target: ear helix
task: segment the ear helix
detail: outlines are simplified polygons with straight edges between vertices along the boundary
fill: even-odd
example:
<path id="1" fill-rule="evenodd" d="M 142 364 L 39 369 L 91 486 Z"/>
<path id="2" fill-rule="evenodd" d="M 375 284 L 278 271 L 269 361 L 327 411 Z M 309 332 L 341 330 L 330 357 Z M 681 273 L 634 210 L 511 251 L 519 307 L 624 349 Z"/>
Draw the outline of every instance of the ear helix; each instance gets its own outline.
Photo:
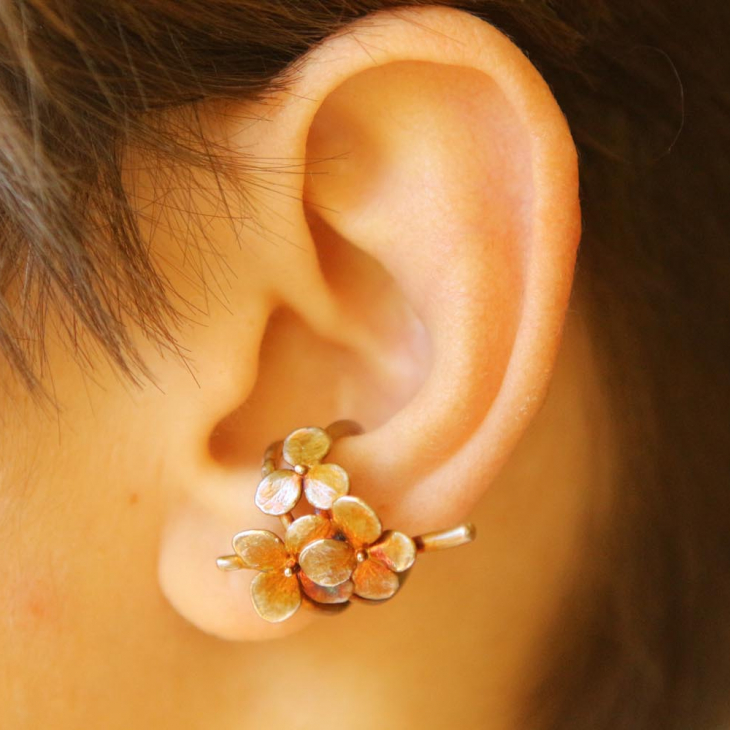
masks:
<path id="1" fill-rule="evenodd" d="M 367 603 L 384 602 L 396 594 L 420 553 L 459 546 L 472 541 L 477 533 L 471 524 L 411 537 L 397 530 L 385 530 L 376 512 L 359 497 L 351 495 L 349 474 L 340 465 L 323 462 L 337 438 L 363 433 L 361 426 L 354 421 L 340 420 L 325 428 L 307 427 L 298 429 L 268 447 L 264 455 L 261 480 L 255 493 L 255 504 L 265 514 L 279 517 L 284 531 L 284 539 L 267 530 L 251 529 L 236 534 L 232 541 L 234 554 L 218 557 L 216 566 L 223 571 L 250 569 L 259 571 L 251 583 L 251 596 L 254 608 L 261 618 L 270 622 L 281 622 L 293 616 L 302 604 L 322 611 L 339 612 L 356 600 Z M 301 503 L 313 510 L 295 518 L 294 511 Z"/>

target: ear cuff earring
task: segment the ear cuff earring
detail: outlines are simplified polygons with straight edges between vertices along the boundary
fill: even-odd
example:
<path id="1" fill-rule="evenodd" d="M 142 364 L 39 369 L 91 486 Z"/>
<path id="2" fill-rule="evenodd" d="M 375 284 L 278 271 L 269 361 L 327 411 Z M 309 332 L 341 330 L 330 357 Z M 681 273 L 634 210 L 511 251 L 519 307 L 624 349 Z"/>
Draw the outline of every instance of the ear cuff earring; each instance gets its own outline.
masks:
<path id="1" fill-rule="evenodd" d="M 234 554 L 218 557 L 216 566 L 223 571 L 250 569 L 259 571 L 251 583 L 251 595 L 254 608 L 261 618 L 271 622 L 279 622 L 291 617 L 303 603 L 325 611 L 342 611 L 353 599 L 376 604 L 394 596 L 420 553 L 464 545 L 475 538 L 475 527 L 470 524 L 412 537 L 395 530 L 384 530 L 376 512 L 361 499 L 349 494 L 350 477 L 341 466 L 323 461 L 337 438 L 362 433 L 362 428 L 352 420 L 335 421 L 326 428 L 308 427 L 295 430 L 283 440 L 271 444 L 265 451 L 262 468 L 262 478 L 255 493 L 255 504 L 265 514 L 279 517 L 285 532 L 283 540 L 273 532 L 257 529 L 245 530 L 232 537 Z M 295 517 L 293 511 L 303 496 L 314 512 Z"/>

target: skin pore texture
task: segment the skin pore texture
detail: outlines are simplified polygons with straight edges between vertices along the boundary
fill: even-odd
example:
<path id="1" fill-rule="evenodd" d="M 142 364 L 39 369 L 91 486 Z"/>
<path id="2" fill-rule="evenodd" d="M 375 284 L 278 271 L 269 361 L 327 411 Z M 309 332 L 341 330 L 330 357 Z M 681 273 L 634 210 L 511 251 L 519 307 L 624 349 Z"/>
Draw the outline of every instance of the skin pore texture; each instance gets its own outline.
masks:
<path id="1" fill-rule="evenodd" d="M 186 360 L 138 340 L 156 381 L 137 388 L 121 379 L 88 342 L 87 363 L 73 358 L 62 328 L 49 325 L 46 383 L 59 409 L 40 408 L 3 372 L 0 484 L 0 725 L 15 728 L 312 728 L 326 719 L 346 719 L 348 728 L 453 727 L 512 728 L 543 636 L 574 579 L 588 510 L 595 511 L 610 473 L 606 413 L 579 292 L 569 300 L 580 227 L 575 150 L 563 116 L 539 74 L 506 36 L 463 12 L 425 8 L 370 17 L 323 44 L 296 66 L 289 89 L 257 104 L 201 104 L 197 112 L 207 135 L 245 175 L 239 190 L 229 178 L 175 168 L 130 149 L 124 164 L 129 193 L 158 263 L 186 316 L 177 340 Z M 277 528 L 252 504 L 263 447 L 301 425 L 324 425 L 341 416 L 360 420 L 368 431 L 336 444 L 330 459 L 350 471 L 353 491 L 375 507 L 386 525 L 414 534 L 472 519 L 480 533 L 474 545 L 420 559 L 401 594 L 383 607 L 354 606 L 335 619 L 302 611 L 283 625 L 264 624 L 249 606 L 250 571 L 224 575 L 215 570 L 215 556 L 229 551 L 231 535 L 244 528 Z"/>

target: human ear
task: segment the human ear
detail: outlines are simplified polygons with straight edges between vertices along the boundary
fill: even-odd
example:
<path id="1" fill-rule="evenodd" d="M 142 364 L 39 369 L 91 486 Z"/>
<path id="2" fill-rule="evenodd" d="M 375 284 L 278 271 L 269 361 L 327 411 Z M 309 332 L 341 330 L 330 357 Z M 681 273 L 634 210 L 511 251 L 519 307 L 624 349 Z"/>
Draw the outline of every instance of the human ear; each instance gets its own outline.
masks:
<path id="1" fill-rule="evenodd" d="M 222 574 L 215 571 L 215 556 L 229 551 L 231 535 L 243 529 L 274 526 L 252 503 L 264 446 L 299 426 L 321 425 L 343 417 L 364 423 L 365 433 L 338 441 L 329 458 L 349 471 L 352 492 L 372 504 L 387 526 L 414 533 L 453 525 L 467 517 L 521 437 L 546 394 L 569 299 L 580 226 L 576 153 L 565 119 L 544 80 L 517 47 L 493 26 L 459 10 L 426 7 L 377 13 L 359 21 L 321 43 L 290 70 L 287 88 L 239 111 L 229 105 L 211 125 L 226 138 L 228 151 L 258 161 L 248 178 L 254 219 L 241 238 L 222 231 L 216 241 L 237 281 L 227 307 L 211 308 L 205 325 L 187 330 L 183 339 L 198 372 L 198 386 L 170 374 L 166 389 L 169 397 L 189 398 L 186 416 L 196 425 L 181 436 L 174 468 L 182 486 L 171 498 L 161 545 L 159 572 L 162 590 L 179 613 L 204 631 L 231 639 L 268 638 L 302 623 L 271 627 L 256 616 L 247 596 L 251 573 Z M 179 413 L 170 410 L 170 434 L 178 431 Z"/>

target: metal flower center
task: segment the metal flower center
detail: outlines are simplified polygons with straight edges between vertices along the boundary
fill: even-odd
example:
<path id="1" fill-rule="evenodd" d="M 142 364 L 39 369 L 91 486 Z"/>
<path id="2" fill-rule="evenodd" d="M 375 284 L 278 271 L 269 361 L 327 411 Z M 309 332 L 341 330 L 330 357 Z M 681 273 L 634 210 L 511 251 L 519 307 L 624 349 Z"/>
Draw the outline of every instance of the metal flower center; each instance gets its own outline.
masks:
<path id="1" fill-rule="evenodd" d="M 297 573 L 299 569 L 296 559 L 292 557 L 290 557 L 285 566 L 283 572 L 284 576 L 291 577 Z"/>

